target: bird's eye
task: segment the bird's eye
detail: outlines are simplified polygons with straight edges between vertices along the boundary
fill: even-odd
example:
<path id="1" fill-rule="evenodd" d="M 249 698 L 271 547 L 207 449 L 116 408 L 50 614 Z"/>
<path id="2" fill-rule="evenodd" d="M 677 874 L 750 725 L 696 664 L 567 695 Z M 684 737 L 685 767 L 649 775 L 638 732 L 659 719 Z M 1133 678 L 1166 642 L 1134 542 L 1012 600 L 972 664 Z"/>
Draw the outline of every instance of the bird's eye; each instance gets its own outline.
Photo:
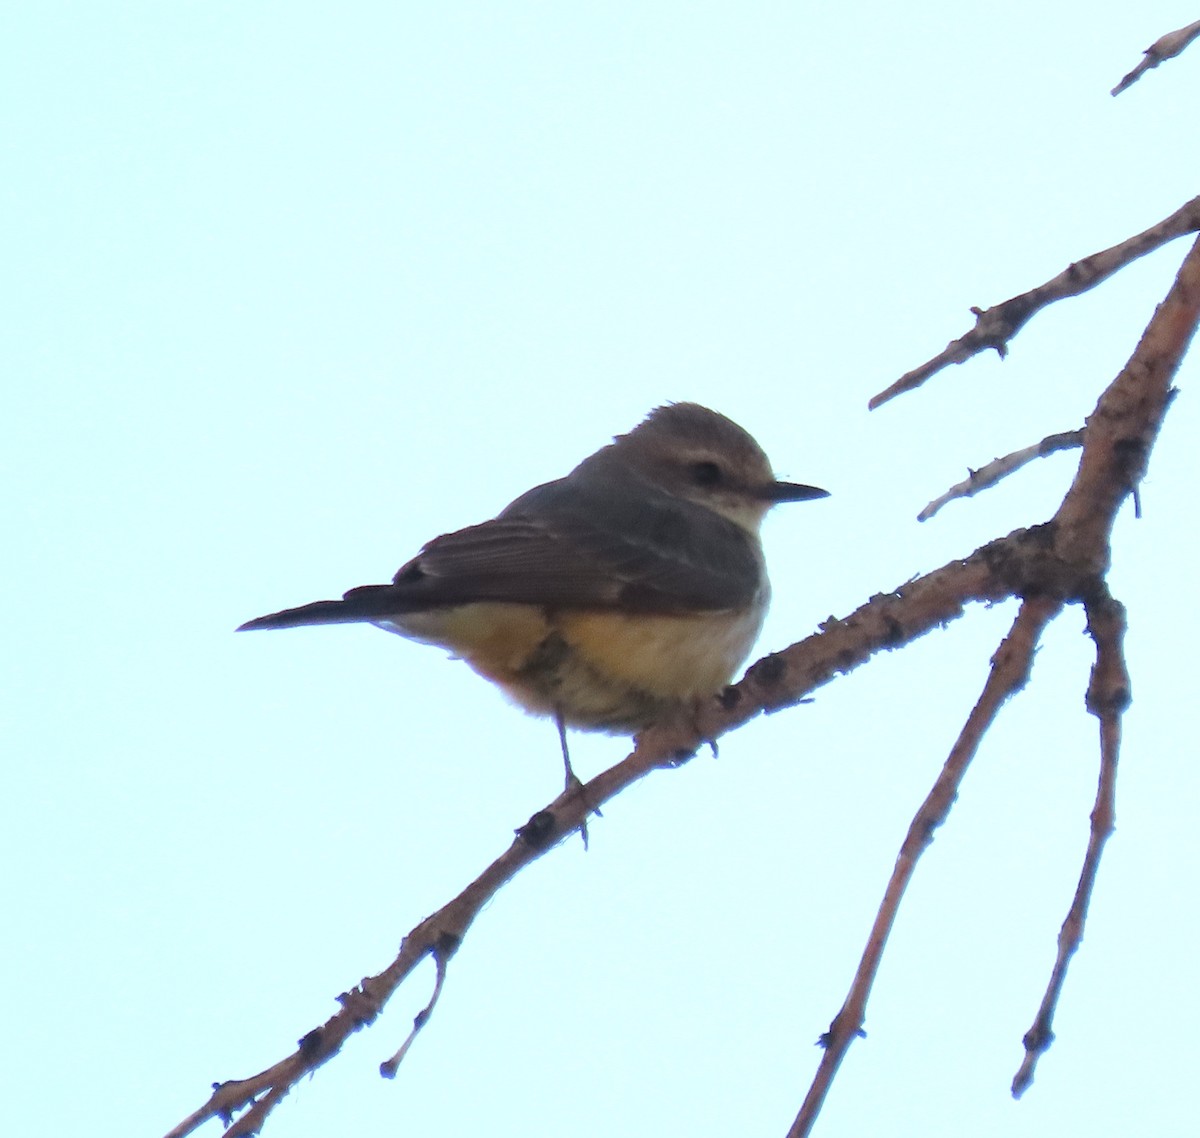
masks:
<path id="1" fill-rule="evenodd" d="M 693 481 L 698 485 L 708 487 L 714 486 L 722 481 L 722 472 L 720 467 L 717 463 L 710 461 L 701 461 L 693 464 L 690 471 Z"/>

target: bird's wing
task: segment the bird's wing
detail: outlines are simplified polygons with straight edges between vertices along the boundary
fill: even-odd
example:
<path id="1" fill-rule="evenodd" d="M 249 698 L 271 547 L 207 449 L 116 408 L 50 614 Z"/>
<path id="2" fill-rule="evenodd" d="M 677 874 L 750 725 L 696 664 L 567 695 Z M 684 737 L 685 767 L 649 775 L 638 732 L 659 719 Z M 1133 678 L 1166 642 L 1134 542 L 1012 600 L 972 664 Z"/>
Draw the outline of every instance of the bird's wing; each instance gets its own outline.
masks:
<path id="1" fill-rule="evenodd" d="M 436 538 L 396 573 L 392 584 L 354 588 L 340 601 L 324 601 L 253 620 L 242 628 L 286 627 L 300 624 L 368 621 L 409 612 L 480 601 L 521 603 L 557 607 L 671 613 L 736 609 L 750 603 L 762 585 L 761 558 L 750 534 L 714 512 L 640 487 L 637 495 L 613 493 L 611 487 L 580 486 L 569 478 L 535 488 L 512 504 L 496 519 Z"/>

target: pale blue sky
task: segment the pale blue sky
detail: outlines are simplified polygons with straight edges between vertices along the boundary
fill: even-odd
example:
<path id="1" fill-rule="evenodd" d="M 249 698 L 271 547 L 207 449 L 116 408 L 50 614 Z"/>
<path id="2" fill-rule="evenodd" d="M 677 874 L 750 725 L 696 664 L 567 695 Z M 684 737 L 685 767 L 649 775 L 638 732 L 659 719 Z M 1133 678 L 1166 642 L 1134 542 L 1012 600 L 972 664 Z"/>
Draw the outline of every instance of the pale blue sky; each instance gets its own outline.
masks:
<path id="1" fill-rule="evenodd" d="M 983 357 L 873 415 L 866 399 L 966 328 L 968 305 L 998 302 L 1162 217 L 1196 193 L 1200 56 L 1182 56 L 1114 101 L 1107 92 L 1156 36 L 1196 18 L 1190 6 L 880 4 L 681 4 L 37 4 L 0 15 L 4 263 L 3 570 L 10 604 L 2 692 L 8 760 L 0 810 L 9 1042 L 0 1070 L 7 1128 L 21 1134 L 158 1136 L 202 1102 L 211 1082 L 260 1070 L 331 1013 L 335 994 L 388 964 L 403 933 L 468 882 L 560 785 L 554 728 L 516 712 L 459 663 L 364 627 L 233 636 L 245 618 L 385 579 L 430 536 L 484 518 L 673 398 L 714 405 L 756 434 L 783 475 L 829 487 L 829 502 L 781 509 L 766 533 L 776 601 L 760 648 L 782 647 L 870 596 L 1054 511 L 1074 464 L 1062 454 L 922 526 L 915 513 L 969 467 L 1079 423 L 1130 351 L 1183 254 L 1181 242 L 1033 322 L 1004 363 Z M 604 810 L 587 855 L 573 841 L 500 893 L 455 958 L 440 1009 L 393 1083 L 375 1074 L 429 994 L 426 974 L 271 1118 L 268 1138 L 413 1134 L 778 1135 L 786 1132 L 818 1058 L 813 1042 L 839 1007 L 902 836 L 977 692 L 1012 609 L 968 618 L 821 691 L 813 704 L 752 724 L 681 770 L 651 778 Z M 1142 493 L 1144 519 L 1120 518 L 1112 587 L 1129 608 L 1132 685 L 1115 834 L 1038 1082 L 1019 1105 L 1007 1095 L 1077 877 L 1097 773 L 1096 725 L 1082 708 L 1091 652 L 1077 612 L 1051 628 L 1028 690 L 1003 713 L 907 897 L 867 1018 L 816 1130 L 822 1137 L 1184 1134 L 1193 1118 L 1198 771 L 1192 730 L 1197 419 L 1191 360 Z M 583 775 L 622 758 L 626 741 L 594 736 L 573 744 Z"/>

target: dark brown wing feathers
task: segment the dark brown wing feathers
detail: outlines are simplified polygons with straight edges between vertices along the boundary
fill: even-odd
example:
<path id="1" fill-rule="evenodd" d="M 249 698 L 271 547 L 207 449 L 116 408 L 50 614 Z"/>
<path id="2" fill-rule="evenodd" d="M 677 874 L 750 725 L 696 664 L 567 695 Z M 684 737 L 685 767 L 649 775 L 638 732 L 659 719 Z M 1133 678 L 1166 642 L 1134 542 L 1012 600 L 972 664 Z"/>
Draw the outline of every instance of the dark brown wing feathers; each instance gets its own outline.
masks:
<path id="1" fill-rule="evenodd" d="M 639 484 L 627 495 L 614 485 L 582 487 L 569 478 L 535 488 L 514 502 L 496 519 L 436 538 L 398 572 L 391 585 L 366 586 L 350 590 L 341 601 L 323 601 L 263 617 L 243 625 L 243 629 L 364 621 L 425 609 L 479 601 L 513 602 L 568 608 L 613 608 L 660 613 L 733 609 L 749 604 L 761 585 L 761 563 L 750 536 L 733 523 L 711 511 Z"/>

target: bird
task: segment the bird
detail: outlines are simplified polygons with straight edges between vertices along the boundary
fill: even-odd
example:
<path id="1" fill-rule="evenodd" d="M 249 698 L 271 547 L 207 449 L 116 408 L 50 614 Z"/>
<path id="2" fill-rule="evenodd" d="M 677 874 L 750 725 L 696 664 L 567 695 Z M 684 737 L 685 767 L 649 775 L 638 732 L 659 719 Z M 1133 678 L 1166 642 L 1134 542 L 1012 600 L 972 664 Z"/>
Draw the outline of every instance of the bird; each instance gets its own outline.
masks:
<path id="1" fill-rule="evenodd" d="M 759 531 L 765 514 L 775 504 L 825 498 L 827 490 L 777 479 L 765 452 L 750 434 L 724 415 L 691 401 L 658 406 L 633 428 L 583 460 L 566 476 L 528 490 L 490 520 L 435 537 L 397 571 L 390 583 L 353 587 L 339 600 L 320 600 L 246 621 L 237 631 L 365 622 L 414 641 L 440 647 L 501 688 L 518 706 L 556 722 L 568 789 L 579 785 L 570 763 L 567 728 L 634 735 L 720 692 L 747 658 L 761 630 L 771 595 Z"/>

